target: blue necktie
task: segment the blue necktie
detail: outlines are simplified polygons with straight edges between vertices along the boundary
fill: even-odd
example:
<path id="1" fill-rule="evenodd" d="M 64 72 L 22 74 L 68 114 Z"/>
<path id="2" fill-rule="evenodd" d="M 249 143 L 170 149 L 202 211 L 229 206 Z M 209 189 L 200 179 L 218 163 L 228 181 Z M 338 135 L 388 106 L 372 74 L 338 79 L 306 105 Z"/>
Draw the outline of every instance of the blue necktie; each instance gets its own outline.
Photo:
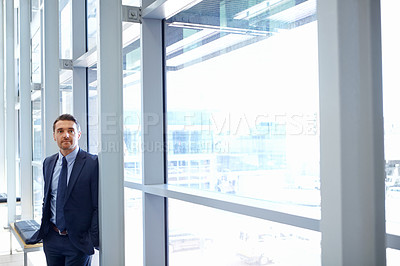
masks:
<path id="1" fill-rule="evenodd" d="M 59 178 L 57 191 L 56 206 L 56 226 L 61 232 L 65 230 L 64 208 L 66 189 L 67 191 L 67 174 L 68 170 L 67 165 L 67 161 L 65 157 L 63 157 L 62 160 L 62 167 Z"/>

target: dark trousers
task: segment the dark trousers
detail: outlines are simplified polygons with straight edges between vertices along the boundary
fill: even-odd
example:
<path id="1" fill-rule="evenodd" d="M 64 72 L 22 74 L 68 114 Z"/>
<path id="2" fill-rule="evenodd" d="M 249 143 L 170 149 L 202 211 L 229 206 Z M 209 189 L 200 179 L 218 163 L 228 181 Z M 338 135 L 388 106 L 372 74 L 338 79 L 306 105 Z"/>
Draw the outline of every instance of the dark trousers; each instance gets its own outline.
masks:
<path id="1" fill-rule="evenodd" d="M 86 254 L 81 251 L 74 246 L 71 242 L 68 236 L 61 236 L 50 227 L 48 234 L 43 240 L 43 247 L 46 258 L 47 264 L 49 266 L 90 266 L 91 262 L 92 256 Z"/>

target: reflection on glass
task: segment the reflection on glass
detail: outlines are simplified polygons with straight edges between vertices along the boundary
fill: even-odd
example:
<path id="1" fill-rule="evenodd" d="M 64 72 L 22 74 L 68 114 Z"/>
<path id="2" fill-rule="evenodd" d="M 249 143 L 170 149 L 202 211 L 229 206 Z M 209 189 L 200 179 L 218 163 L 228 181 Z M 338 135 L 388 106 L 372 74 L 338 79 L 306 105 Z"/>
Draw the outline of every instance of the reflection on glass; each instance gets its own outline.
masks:
<path id="1" fill-rule="evenodd" d="M 96 46 L 97 23 L 96 19 L 97 13 L 97 1 L 95 0 L 88 0 L 86 1 L 87 21 L 87 49 L 88 51 L 94 47 Z"/>
<path id="2" fill-rule="evenodd" d="M 60 110 L 62 114 L 67 113 L 72 114 L 73 112 L 72 107 L 73 109 L 73 101 L 72 80 L 72 70 L 62 70 L 61 68 L 60 73 Z"/>
<path id="3" fill-rule="evenodd" d="M 318 51 L 317 40 L 316 1 L 296 1 L 277 0 L 271 1 L 217 1 L 205 0 L 167 20 L 165 26 L 166 58 L 168 171 L 168 183 L 183 186 L 232 194 L 298 206 L 302 208 L 320 208 L 319 175 Z"/>
<path id="4" fill-rule="evenodd" d="M 125 180 L 141 183 L 142 181 L 142 168 L 141 129 L 140 125 L 141 115 L 141 85 L 140 81 L 141 69 L 140 62 L 141 58 L 140 53 L 140 25 L 131 23 L 123 23 L 123 49 L 124 53 L 123 60 L 123 98 L 124 130 L 124 172 Z"/>
<path id="5" fill-rule="evenodd" d="M 98 103 L 97 76 L 97 68 L 87 68 L 88 86 L 88 141 L 89 145 L 88 151 L 93 154 L 98 154 L 99 150 L 98 138 L 99 131 L 98 124 L 99 126 Z"/>
<path id="6" fill-rule="evenodd" d="M 70 0 L 61 0 L 59 3 L 59 8 L 60 10 L 59 15 L 60 25 L 62 25 L 62 27 L 60 27 L 60 58 L 63 59 L 72 59 L 72 1 Z"/>
<path id="7" fill-rule="evenodd" d="M 143 226 L 142 203 L 142 192 L 133 189 L 125 188 L 125 253 L 125 265 L 143 265 Z"/>
<path id="8" fill-rule="evenodd" d="M 314 266 L 321 265 L 321 250 L 320 246 L 321 234 L 317 232 L 276 223 L 206 207 L 169 199 L 168 203 L 168 231 L 169 265 L 174 266 L 189 265 L 193 266 L 214 265 L 222 266 L 243 265 L 267 265 Z"/>

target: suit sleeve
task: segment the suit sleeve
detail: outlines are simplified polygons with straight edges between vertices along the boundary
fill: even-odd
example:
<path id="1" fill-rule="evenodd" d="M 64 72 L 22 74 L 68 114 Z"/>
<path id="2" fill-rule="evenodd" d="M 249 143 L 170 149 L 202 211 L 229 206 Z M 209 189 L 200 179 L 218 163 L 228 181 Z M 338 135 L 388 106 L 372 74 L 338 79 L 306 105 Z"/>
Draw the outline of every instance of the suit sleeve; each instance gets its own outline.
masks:
<path id="1" fill-rule="evenodd" d="M 42 168 L 42 174 L 44 182 L 45 183 L 46 183 L 45 172 L 46 166 L 46 162 L 47 158 L 43 161 Z M 42 206 L 42 215 L 44 210 L 43 209 L 44 208 L 45 196 L 43 196 Z M 44 184 L 43 189 L 44 190 L 45 190 L 46 184 Z"/>
<path id="2" fill-rule="evenodd" d="M 48 158 L 47 158 L 43 161 L 42 168 L 42 172 L 44 183 L 43 189 L 44 193 L 42 203 L 42 217 L 41 221 L 42 225 L 44 222 L 45 216 L 44 218 L 45 212 L 45 205 L 46 197 L 45 193 L 46 189 L 50 184 L 49 185 L 50 180 L 47 180 L 46 177 L 46 171 L 48 167 Z"/>
<path id="3" fill-rule="evenodd" d="M 94 247 L 97 248 L 99 247 L 99 228 L 98 223 L 99 225 L 98 219 L 99 221 L 98 214 L 98 192 L 99 174 L 99 170 L 98 159 L 96 156 L 95 161 L 94 170 L 93 170 L 91 186 L 92 204 L 93 208 L 91 226 L 91 238 L 93 242 Z"/>

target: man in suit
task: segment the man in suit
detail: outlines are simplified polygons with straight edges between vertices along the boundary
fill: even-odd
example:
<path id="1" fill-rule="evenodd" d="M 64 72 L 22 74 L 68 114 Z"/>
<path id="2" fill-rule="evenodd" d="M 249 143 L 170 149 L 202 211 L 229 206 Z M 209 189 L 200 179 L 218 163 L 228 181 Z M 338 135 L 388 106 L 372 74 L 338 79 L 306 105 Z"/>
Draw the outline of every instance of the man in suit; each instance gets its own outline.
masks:
<path id="1" fill-rule="evenodd" d="M 59 152 L 46 158 L 43 163 L 44 189 L 44 195 L 41 227 L 29 242 L 33 243 L 43 239 L 43 245 L 48 266 L 72 266 L 91 265 L 91 258 L 94 253 L 94 248 L 98 248 L 99 244 L 98 213 L 98 159 L 96 155 L 92 155 L 79 148 L 78 144 L 81 134 L 79 122 L 71 115 L 63 114 L 56 119 L 53 125 L 53 136 L 59 148 Z"/>

